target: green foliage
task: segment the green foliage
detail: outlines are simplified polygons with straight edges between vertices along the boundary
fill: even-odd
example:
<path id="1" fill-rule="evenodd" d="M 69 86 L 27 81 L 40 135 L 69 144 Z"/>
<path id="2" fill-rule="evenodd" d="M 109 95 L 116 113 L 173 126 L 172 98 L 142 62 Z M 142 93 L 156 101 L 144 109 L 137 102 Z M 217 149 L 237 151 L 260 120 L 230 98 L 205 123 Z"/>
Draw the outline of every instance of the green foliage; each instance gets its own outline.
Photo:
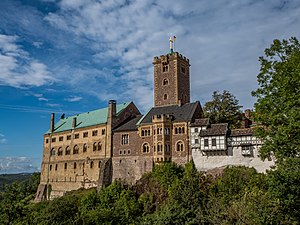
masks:
<path id="1" fill-rule="evenodd" d="M 252 92 L 252 95 L 256 97 L 257 101 L 255 105 L 255 121 L 261 126 L 257 128 L 256 134 L 265 142 L 260 150 L 260 154 L 262 158 L 268 157 L 271 153 L 275 153 L 276 159 L 280 161 L 287 157 L 299 157 L 300 149 L 300 74 L 300 46 L 299 41 L 293 37 L 288 40 L 274 40 L 270 48 L 265 49 L 265 56 L 259 58 L 261 66 L 260 72 L 257 77 L 259 86 L 257 90 Z"/>
<path id="2" fill-rule="evenodd" d="M 228 91 L 224 90 L 222 94 L 218 91 L 214 91 L 212 96 L 212 100 L 205 103 L 204 108 L 203 106 L 204 116 L 209 118 L 212 123 L 229 123 L 230 126 L 236 128 L 240 126 L 240 121 L 242 117 L 242 113 L 240 109 L 243 107 L 238 104 L 239 102 L 235 96 Z"/>

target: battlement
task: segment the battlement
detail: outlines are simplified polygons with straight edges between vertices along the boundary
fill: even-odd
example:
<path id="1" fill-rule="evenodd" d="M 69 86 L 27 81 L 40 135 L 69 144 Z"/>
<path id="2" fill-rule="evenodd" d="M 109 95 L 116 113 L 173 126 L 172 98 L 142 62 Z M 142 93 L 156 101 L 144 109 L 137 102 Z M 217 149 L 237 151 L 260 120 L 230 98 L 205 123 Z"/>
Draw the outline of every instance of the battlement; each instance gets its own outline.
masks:
<path id="1" fill-rule="evenodd" d="M 189 63 L 189 59 L 183 55 L 177 52 L 172 52 L 174 53 L 169 53 L 166 55 L 155 56 L 153 60 L 153 64 L 157 64 L 163 62 L 177 59 L 179 58 Z"/>

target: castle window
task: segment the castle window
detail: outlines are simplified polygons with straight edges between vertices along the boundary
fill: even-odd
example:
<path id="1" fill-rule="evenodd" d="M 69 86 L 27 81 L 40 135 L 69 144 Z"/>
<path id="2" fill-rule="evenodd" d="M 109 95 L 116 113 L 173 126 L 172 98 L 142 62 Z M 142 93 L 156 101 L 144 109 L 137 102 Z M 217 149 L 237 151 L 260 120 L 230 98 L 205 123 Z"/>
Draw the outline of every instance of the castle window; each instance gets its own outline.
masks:
<path id="1" fill-rule="evenodd" d="M 52 170 L 52 166 L 51 164 L 49 169 L 50 169 L 51 172 Z"/>
<path id="2" fill-rule="evenodd" d="M 60 136 L 59 139 L 60 142 L 63 141 L 63 136 Z"/>
<path id="3" fill-rule="evenodd" d="M 102 135 L 105 135 L 105 129 L 102 129 Z"/>
<path id="4" fill-rule="evenodd" d="M 101 166 L 101 161 L 99 161 L 98 164 L 98 168 L 102 167 Z"/>
<path id="5" fill-rule="evenodd" d="M 181 71 L 184 75 L 186 71 L 185 68 L 185 67 L 181 67 Z"/>
<path id="6" fill-rule="evenodd" d="M 123 145 L 128 145 L 129 143 L 129 135 L 127 134 L 122 134 L 121 139 L 122 140 L 121 143 Z"/>
<path id="7" fill-rule="evenodd" d="M 84 132 L 83 135 L 84 138 L 88 137 L 88 132 Z"/>
<path id="8" fill-rule="evenodd" d="M 163 81 L 163 84 L 164 86 L 169 84 L 169 82 L 167 78 L 166 77 Z"/>
<path id="9" fill-rule="evenodd" d="M 68 145 L 65 150 L 65 155 L 70 155 L 70 147 Z"/>
<path id="10" fill-rule="evenodd" d="M 178 128 L 176 126 L 175 130 L 175 134 L 178 134 Z"/>
<path id="11" fill-rule="evenodd" d="M 176 145 L 176 151 L 184 151 L 184 145 L 182 141 L 178 141 Z"/>
<path id="12" fill-rule="evenodd" d="M 63 154 L 63 152 L 62 147 L 59 147 L 58 152 L 58 156 L 62 156 Z"/>
<path id="13" fill-rule="evenodd" d="M 216 146 L 216 138 L 212 138 L 212 146 Z"/>
<path id="14" fill-rule="evenodd" d="M 150 148 L 148 143 L 144 143 L 142 146 L 142 149 L 143 153 L 149 153 L 150 152 Z"/>
<path id="15" fill-rule="evenodd" d="M 97 149 L 97 142 L 94 142 L 93 145 L 93 151 L 96 151 Z"/>
<path id="16" fill-rule="evenodd" d="M 165 135 L 169 135 L 170 133 L 170 128 L 165 128 Z"/>
<path id="17" fill-rule="evenodd" d="M 127 154 L 131 154 L 131 150 L 129 150 L 131 149 L 127 150 Z"/>
<path id="18" fill-rule="evenodd" d="M 48 143 L 49 143 L 49 139 L 45 139 L 45 142 Z"/>
<path id="19" fill-rule="evenodd" d="M 64 164 L 64 168 L 66 171 L 67 167 L 67 163 Z"/>
<path id="20" fill-rule="evenodd" d="M 56 165 L 55 163 L 55 171 L 57 171 L 58 167 L 57 163 Z"/>
<path id="21" fill-rule="evenodd" d="M 56 138 L 52 138 L 52 142 L 56 142 Z"/>
<path id="22" fill-rule="evenodd" d="M 87 144 L 85 142 L 83 145 L 83 152 L 86 152 L 87 150 Z"/>
<path id="23" fill-rule="evenodd" d="M 94 162 L 92 160 L 90 163 L 90 168 L 92 169 L 94 166 Z"/>
<path id="24" fill-rule="evenodd" d="M 169 70 L 169 69 L 168 65 L 163 65 L 163 72 L 168 72 Z"/>
<path id="25" fill-rule="evenodd" d="M 52 148 L 50 154 L 52 156 L 56 155 L 55 154 L 55 148 Z"/>
<path id="26" fill-rule="evenodd" d="M 120 149 L 119 154 L 122 155 L 122 150 L 121 151 Z"/>
<path id="27" fill-rule="evenodd" d="M 79 133 L 76 133 L 75 135 L 75 139 L 79 139 Z"/>
<path id="28" fill-rule="evenodd" d="M 98 134 L 98 130 L 94 130 L 93 132 L 92 130 L 92 136 L 97 136 Z"/>
<path id="29" fill-rule="evenodd" d="M 71 135 L 67 135 L 67 140 L 71 140 Z"/>
<path id="30" fill-rule="evenodd" d="M 199 143 L 199 139 L 195 139 L 195 144 L 198 144 Z"/>
<path id="31" fill-rule="evenodd" d="M 160 135 L 162 134 L 162 128 L 157 128 L 157 134 Z"/>
<path id="32" fill-rule="evenodd" d="M 79 149 L 78 145 L 75 145 L 73 148 L 73 154 L 78 154 L 79 153 Z"/>
<path id="33" fill-rule="evenodd" d="M 167 100 L 168 99 L 168 95 L 166 94 L 164 94 L 164 100 Z"/>
<path id="34" fill-rule="evenodd" d="M 101 151 L 102 150 L 102 146 L 101 142 L 98 142 L 98 151 Z"/>
<path id="35" fill-rule="evenodd" d="M 77 165 L 75 161 L 74 163 L 74 169 L 78 168 L 77 167 Z"/>
<path id="36" fill-rule="evenodd" d="M 162 152 L 163 150 L 163 145 L 160 143 L 158 143 L 157 146 L 157 152 Z"/>
<path id="37" fill-rule="evenodd" d="M 195 133 L 198 133 L 198 128 L 195 128 Z"/>
<path id="38" fill-rule="evenodd" d="M 207 137 L 205 140 L 204 138 L 204 146 L 206 147 L 210 146 L 209 145 Z"/>

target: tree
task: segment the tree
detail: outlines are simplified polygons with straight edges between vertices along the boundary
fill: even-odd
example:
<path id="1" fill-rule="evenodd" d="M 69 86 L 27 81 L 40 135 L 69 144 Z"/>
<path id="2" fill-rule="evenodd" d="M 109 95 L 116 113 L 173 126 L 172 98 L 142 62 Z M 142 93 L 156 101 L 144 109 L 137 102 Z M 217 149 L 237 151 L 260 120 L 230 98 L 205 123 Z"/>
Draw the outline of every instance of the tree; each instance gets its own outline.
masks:
<path id="1" fill-rule="evenodd" d="M 262 139 L 264 144 L 260 150 L 260 154 L 263 159 L 274 153 L 277 160 L 280 161 L 288 157 L 299 157 L 300 149 L 300 45 L 298 40 L 294 36 L 288 40 L 274 40 L 270 47 L 264 50 L 266 56 L 258 57 L 261 65 L 260 72 L 257 77 L 259 88 L 251 93 L 256 98 L 254 119 L 259 126 L 256 130 L 256 135 Z"/>
<path id="2" fill-rule="evenodd" d="M 228 91 L 224 90 L 222 94 L 218 91 L 214 91 L 212 96 L 212 100 L 207 102 L 204 106 L 203 110 L 204 112 L 204 116 L 209 118 L 212 123 L 229 123 L 230 126 L 235 127 L 239 127 L 239 123 L 242 117 L 242 113 L 240 109 L 243 107 L 239 105 L 239 101 L 237 100 L 235 96 Z"/>

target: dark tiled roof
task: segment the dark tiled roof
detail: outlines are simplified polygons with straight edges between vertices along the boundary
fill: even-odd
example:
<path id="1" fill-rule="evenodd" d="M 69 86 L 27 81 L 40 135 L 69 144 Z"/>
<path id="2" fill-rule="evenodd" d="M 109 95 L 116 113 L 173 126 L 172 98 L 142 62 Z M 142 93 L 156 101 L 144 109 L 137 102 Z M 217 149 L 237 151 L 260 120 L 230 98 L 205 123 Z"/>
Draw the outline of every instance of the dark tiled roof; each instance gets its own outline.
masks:
<path id="1" fill-rule="evenodd" d="M 160 115 L 163 114 L 167 115 L 171 115 L 173 116 L 173 120 L 174 122 L 178 122 L 191 121 L 192 118 L 198 104 L 200 105 L 200 103 L 199 102 L 196 102 L 192 103 L 187 103 L 181 106 L 175 105 L 166 106 L 156 107 L 151 108 L 147 114 L 139 121 L 139 124 L 143 124 L 152 123 L 152 117 L 156 115 Z"/>
<path id="2" fill-rule="evenodd" d="M 137 122 L 141 119 L 142 115 L 137 115 L 136 117 L 132 118 L 120 126 L 118 128 L 114 129 L 114 132 L 128 131 L 132 131 L 137 130 L 137 125 L 136 127 Z"/>
<path id="3" fill-rule="evenodd" d="M 231 134 L 229 135 L 234 136 L 247 136 L 251 135 L 249 136 L 253 135 L 253 129 L 249 128 L 246 128 L 242 129 L 235 129 L 231 130 Z"/>
<path id="4" fill-rule="evenodd" d="M 228 124 L 226 123 L 222 123 L 218 124 L 211 124 L 211 126 L 205 130 L 201 130 L 200 135 L 201 136 L 211 136 L 226 135 L 228 128 Z"/>
<path id="5" fill-rule="evenodd" d="M 192 124 L 191 122 L 191 127 L 205 126 L 209 125 L 209 118 L 202 118 L 200 119 L 195 119 L 195 120 Z"/>

